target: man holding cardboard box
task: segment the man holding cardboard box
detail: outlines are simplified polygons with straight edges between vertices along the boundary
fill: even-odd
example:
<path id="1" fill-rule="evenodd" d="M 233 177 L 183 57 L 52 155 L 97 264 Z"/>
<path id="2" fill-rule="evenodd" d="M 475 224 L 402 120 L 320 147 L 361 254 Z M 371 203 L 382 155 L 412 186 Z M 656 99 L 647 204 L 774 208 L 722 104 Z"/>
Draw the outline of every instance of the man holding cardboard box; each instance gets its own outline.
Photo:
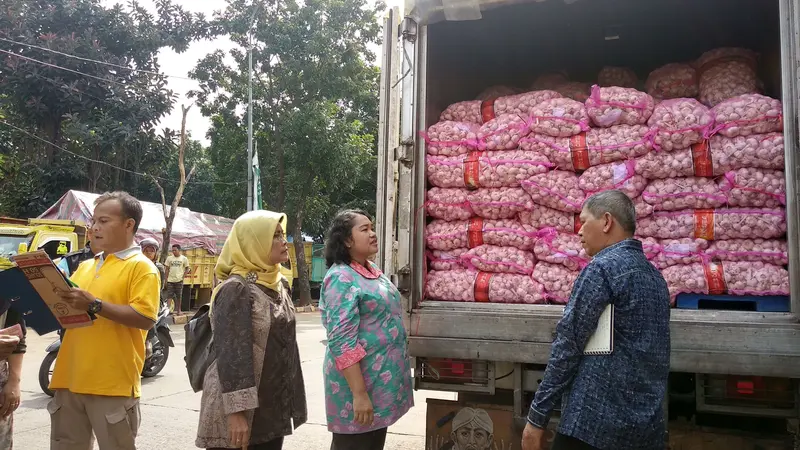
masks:
<path id="1" fill-rule="evenodd" d="M 62 294 L 63 300 L 75 308 L 94 314 L 97 318 L 91 326 L 71 329 L 66 333 L 56 363 L 50 387 L 55 391 L 55 397 L 48 406 L 51 417 L 51 450 L 92 450 L 95 436 L 101 450 L 135 449 L 135 439 L 140 421 L 139 399 L 141 392 L 140 374 L 143 368 L 146 332 L 155 322 L 159 305 L 159 275 L 157 269 L 134 244 L 134 237 L 142 218 L 142 208 L 138 200 L 124 192 L 105 193 L 96 200 L 92 224 L 93 244 L 101 253 L 81 265 L 71 278 L 79 287 Z"/>

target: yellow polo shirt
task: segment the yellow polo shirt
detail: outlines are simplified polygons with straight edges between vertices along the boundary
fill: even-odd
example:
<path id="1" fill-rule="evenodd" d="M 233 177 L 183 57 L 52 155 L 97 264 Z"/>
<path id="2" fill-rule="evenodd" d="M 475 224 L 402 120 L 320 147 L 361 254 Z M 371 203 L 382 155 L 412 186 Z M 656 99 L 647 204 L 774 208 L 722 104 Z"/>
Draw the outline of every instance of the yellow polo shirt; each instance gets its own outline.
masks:
<path id="1" fill-rule="evenodd" d="M 56 363 L 50 385 L 50 389 L 67 389 L 74 393 L 107 396 L 141 397 L 141 373 L 144 365 L 146 331 L 127 327 L 100 316 L 91 326 L 67 330 Z M 79 286 L 107 304 L 128 305 L 142 315 L 155 321 L 158 312 L 160 283 L 158 270 L 154 264 L 141 253 L 139 246 L 104 257 L 100 255 L 81 264 L 70 279 Z"/>

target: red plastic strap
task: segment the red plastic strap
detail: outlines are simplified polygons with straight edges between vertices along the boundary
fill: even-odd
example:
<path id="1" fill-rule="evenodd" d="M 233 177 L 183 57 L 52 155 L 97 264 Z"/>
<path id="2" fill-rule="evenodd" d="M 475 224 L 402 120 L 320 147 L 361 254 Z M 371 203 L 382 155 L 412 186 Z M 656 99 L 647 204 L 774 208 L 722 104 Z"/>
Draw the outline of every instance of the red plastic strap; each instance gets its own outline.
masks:
<path id="1" fill-rule="evenodd" d="M 718 261 L 708 261 L 703 264 L 708 290 L 709 295 L 723 295 L 727 293 L 727 287 L 724 276 L 724 270 L 722 262 Z"/>
<path id="2" fill-rule="evenodd" d="M 484 244 L 483 235 L 484 222 L 482 218 L 474 218 L 469 221 L 467 237 L 468 237 L 468 245 L 471 249 Z"/>
<path id="3" fill-rule="evenodd" d="M 569 149 L 571 153 L 573 166 L 576 171 L 580 171 L 588 169 L 590 165 L 586 136 L 586 132 L 581 133 L 571 137 L 569 143 Z"/>
<path id="4" fill-rule="evenodd" d="M 480 159 L 485 154 L 482 152 L 476 151 L 474 152 L 470 152 L 464 162 L 464 183 L 467 188 L 475 189 L 480 187 Z"/>
<path id="5" fill-rule="evenodd" d="M 489 290 L 490 284 L 493 274 L 485 272 L 480 272 L 477 276 L 475 281 L 474 288 L 474 298 L 476 302 L 482 302 L 484 303 L 489 302 Z"/>
<path id="6" fill-rule="evenodd" d="M 709 140 L 705 140 L 702 142 L 691 146 L 694 175 L 700 177 L 713 177 L 713 161 L 711 155 Z"/>
<path id="7" fill-rule="evenodd" d="M 496 117 L 494 109 L 494 103 L 497 98 L 491 98 L 482 102 L 480 108 L 481 116 L 483 123 L 488 122 Z"/>
<path id="8" fill-rule="evenodd" d="M 709 240 L 714 240 L 715 230 L 714 217 L 715 211 L 712 209 L 698 209 L 694 211 L 694 238 Z"/>

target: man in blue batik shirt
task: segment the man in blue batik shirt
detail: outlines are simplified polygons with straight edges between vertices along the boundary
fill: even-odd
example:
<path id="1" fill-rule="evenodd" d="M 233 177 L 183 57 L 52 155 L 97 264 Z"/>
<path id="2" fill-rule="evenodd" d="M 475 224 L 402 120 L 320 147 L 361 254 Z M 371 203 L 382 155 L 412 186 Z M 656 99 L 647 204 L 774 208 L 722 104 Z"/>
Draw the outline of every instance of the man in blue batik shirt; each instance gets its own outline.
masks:
<path id="1" fill-rule="evenodd" d="M 667 284 L 658 270 L 647 261 L 640 242 L 634 238 L 636 216 L 633 202 L 621 191 L 612 190 L 595 194 L 586 201 L 580 216 L 582 226 L 579 232 L 584 250 L 593 258 L 575 281 L 571 296 L 559 324 L 544 377 L 532 403 L 523 435 L 522 450 L 543 450 L 545 431 L 554 408 L 561 399 L 561 419 L 551 450 L 583 449 L 623 450 L 630 449 L 665 449 L 665 425 L 662 409 L 669 371 L 670 341 L 669 325 L 670 309 Z M 608 304 L 614 304 L 614 345 L 611 355 L 585 356 L 583 350 L 596 328 L 601 314 Z"/>

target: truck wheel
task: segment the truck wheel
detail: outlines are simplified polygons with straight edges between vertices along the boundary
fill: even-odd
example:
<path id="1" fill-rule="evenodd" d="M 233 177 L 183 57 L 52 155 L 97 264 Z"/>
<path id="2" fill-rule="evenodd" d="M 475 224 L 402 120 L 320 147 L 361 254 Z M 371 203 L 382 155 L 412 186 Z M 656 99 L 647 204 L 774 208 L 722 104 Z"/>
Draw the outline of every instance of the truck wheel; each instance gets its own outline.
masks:
<path id="1" fill-rule="evenodd" d="M 59 352 L 49 352 L 43 360 L 39 370 L 39 381 L 40 387 L 45 394 L 51 397 L 54 397 L 54 392 L 49 389 L 50 380 L 52 375 L 53 367 Z"/>

